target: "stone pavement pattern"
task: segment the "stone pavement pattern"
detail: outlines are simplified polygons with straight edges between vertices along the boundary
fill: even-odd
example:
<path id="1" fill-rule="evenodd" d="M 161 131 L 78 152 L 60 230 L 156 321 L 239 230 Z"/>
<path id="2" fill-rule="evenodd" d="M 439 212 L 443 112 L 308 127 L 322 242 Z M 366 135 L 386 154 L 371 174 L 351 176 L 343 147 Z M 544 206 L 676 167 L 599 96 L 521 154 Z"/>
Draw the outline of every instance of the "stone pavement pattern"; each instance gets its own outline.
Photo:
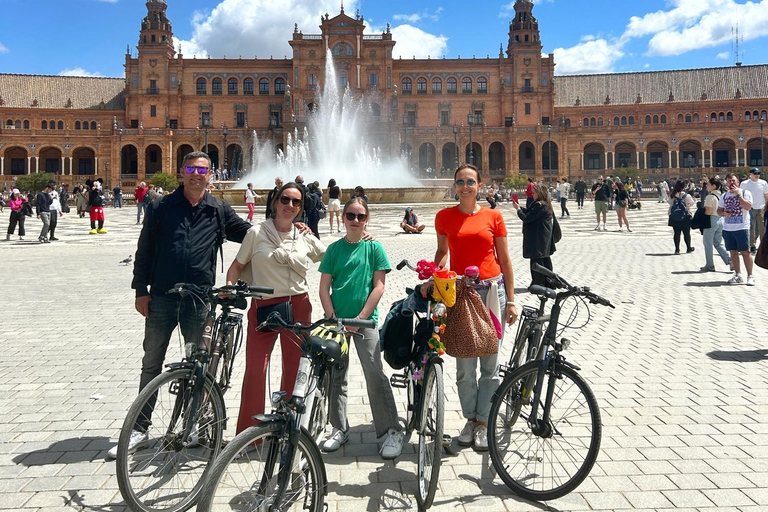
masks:
<path id="1" fill-rule="evenodd" d="M 696 253 L 673 257 L 672 233 L 666 226 L 666 206 L 647 201 L 641 212 L 628 212 L 635 233 L 595 232 L 592 203 L 579 210 L 569 201 L 573 217 L 562 221 L 564 236 L 553 259 L 556 270 L 575 284 L 588 285 L 617 304 L 615 311 L 593 305 L 589 326 L 566 334 L 573 342 L 567 358 L 580 365 L 600 404 L 604 426 L 602 450 L 589 478 L 574 493 L 554 502 L 536 504 L 517 498 L 494 476 L 488 454 L 465 449 L 444 458 L 434 510 L 615 510 L 619 509 L 768 510 L 768 321 L 764 313 L 768 272 L 756 268 L 757 287 L 727 286 L 728 272 L 699 274 L 704 259 L 700 234 L 693 234 Z M 108 235 L 88 235 L 88 221 L 70 214 L 61 219 L 57 233 L 61 241 L 45 245 L 16 241 L 0 243 L 1 290 L 4 306 L 0 332 L 5 356 L 0 363 L 0 509 L 31 511 L 124 511 L 112 462 L 105 460 L 106 450 L 115 442 L 125 414 L 138 389 L 143 321 L 133 308 L 132 267 L 117 264 L 134 252 L 138 231 L 132 206 L 120 210 L 106 209 Z M 337 453 L 323 455 L 329 476 L 328 511 L 415 510 L 415 453 L 410 445 L 396 462 L 380 459 L 358 363 L 353 362 L 350 380 L 350 442 Z M 373 206 L 370 230 L 384 244 L 393 266 L 403 258 L 432 258 L 435 248 L 433 221 L 437 206 L 422 205 L 416 210 L 429 227 L 423 235 L 398 234 L 401 207 Z M 503 205 L 516 278 L 518 304 L 535 303 L 524 290 L 529 281 L 528 261 L 521 259 L 520 223 L 509 206 Z M 457 435 L 463 424 L 456 393 L 454 362 L 446 359 L 446 433 Z M 381 304 L 384 311 L 415 282 L 415 273 L 392 271 Z M 230 416 L 237 415 L 239 380 L 226 397 Z M 33 218 L 28 221 L 28 240 L 37 238 L 40 222 Z M 168 361 L 180 358 L 180 343 L 174 334 Z M 225 245 L 225 266 L 231 262 L 238 245 Z M 324 242 L 341 236 L 328 234 L 327 221 L 321 221 Z M 402 416 L 406 397 L 395 389 Z M 617 228 L 615 213 L 609 212 L 609 227 Z M 320 274 L 311 273 L 311 286 L 316 289 Z M 0 217 L 0 224 L 7 227 L 8 209 Z M 280 368 L 276 349 L 271 368 Z M 280 377 L 274 371 L 271 379 L 274 390 Z M 316 313 L 320 302 L 313 296 Z"/>

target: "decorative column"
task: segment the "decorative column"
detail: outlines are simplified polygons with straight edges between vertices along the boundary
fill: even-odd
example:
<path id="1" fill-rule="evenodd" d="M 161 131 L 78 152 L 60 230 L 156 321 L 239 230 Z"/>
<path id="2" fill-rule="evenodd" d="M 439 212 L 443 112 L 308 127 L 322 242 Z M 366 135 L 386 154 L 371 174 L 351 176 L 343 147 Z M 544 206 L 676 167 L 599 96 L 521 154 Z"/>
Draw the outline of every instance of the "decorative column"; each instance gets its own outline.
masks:
<path id="1" fill-rule="evenodd" d="M 608 163 L 607 159 L 608 153 L 607 151 L 604 151 L 604 169 L 602 170 L 607 170 L 608 168 Z"/>
<path id="2" fill-rule="evenodd" d="M 636 151 L 636 158 L 637 170 L 642 169 L 641 165 L 640 167 L 639 156 L 639 151 Z"/>
<path id="3" fill-rule="evenodd" d="M 680 166 L 680 149 L 676 150 L 676 168 L 678 169 L 682 168 Z"/>
<path id="4" fill-rule="evenodd" d="M 612 166 L 615 170 L 616 166 L 616 155 L 615 151 L 616 150 L 612 151 Z"/>
<path id="5" fill-rule="evenodd" d="M 701 151 L 701 158 L 702 162 L 701 167 L 704 168 L 706 167 L 705 158 L 705 151 L 703 148 Z"/>
<path id="6" fill-rule="evenodd" d="M 4 175 L 4 157 L 0 156 L 0 176 Z"/>
<path id="7" fill-rule="evenodd" d="M 27 166 L 25 175 L 26 174 L 31 174 L 31 156 L 28 156 L 27 159 Z"/>
<path id="8" fill-rule="evenodd" d="M 582 151 L 580 154 L 581 171 L 585 171 L 584 158 L 584 154 Z"/>
<path id="9" fill-rule="evenodd" d="M 39 156 L 35 156 L 35 173 L 39 173 Z"/>
<path id="10" fill-rule="evenodd" d="M 61 158 L 61 173 L 62 175 L 66 175 L 65 168 L 65 160 L 63 155 Z"/>
<path id="11" fill-rule="evenodd" d="M 74 174 L 73 163 L 73 158 L 74 157 L 70 156 L 67 158 L 69 159 L 70 171 L 70 175 L 72 175 Z"/>
<path id="12" fill-rule="evenodd" d="M 648 154 L 646 149 L 644 152 L 644 164 L 643 169 L 647 170 L 648 168 Z"/>
<path id="13" fill-rule="evenodd" d="M 671 160 L 672 156 L 672 151 L 670 150 L 668 150 L 668 163 L 667 168 L 671 168 L 672 166 L 672 162 Z"/>
<path id="14" fill-rule="evenodd" d="M 95 175 L 99 176 L 98 175 L 99 173 L 98 160 L 98 156 L 95 156 Z"/>

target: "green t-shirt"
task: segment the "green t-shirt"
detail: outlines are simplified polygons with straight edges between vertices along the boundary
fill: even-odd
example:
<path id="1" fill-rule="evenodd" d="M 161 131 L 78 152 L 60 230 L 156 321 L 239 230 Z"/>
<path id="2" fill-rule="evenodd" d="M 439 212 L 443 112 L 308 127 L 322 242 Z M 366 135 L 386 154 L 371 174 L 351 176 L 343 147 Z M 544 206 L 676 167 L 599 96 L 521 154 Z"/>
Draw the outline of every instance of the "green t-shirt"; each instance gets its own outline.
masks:
<path id="1" fill-rule="evenodd" d="M 357 316 L 364 306 L 373 288 L 373 278 L 374 272 L 382 270 L 389 272 L 391 268 L 387 255 L 382 245 L 376 241 L 362 241 L 357 244 L 350 244 L 343 238 L 329 245 L 319 268 L 319 272 L 332 275 L 331 296 L 335 312 L 339 318 L 349 318 Z M 378 307 L 368 319 L 378 321 Z"/>

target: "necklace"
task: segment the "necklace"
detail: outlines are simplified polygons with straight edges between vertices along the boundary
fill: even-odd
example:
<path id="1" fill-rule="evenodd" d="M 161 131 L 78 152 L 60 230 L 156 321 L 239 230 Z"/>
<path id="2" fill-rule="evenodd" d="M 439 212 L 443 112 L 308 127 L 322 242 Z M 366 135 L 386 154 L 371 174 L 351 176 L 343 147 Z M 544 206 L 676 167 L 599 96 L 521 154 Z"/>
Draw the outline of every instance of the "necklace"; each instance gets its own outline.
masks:
<path id="1" fill-rule="evenodd" d="M 347 244 L 356 245 L 358 244 L 363 240 L 361 239 L 355 242 L 350 241 L 345 234 L 344 238 L 345 242 L 349 243 Z"/>

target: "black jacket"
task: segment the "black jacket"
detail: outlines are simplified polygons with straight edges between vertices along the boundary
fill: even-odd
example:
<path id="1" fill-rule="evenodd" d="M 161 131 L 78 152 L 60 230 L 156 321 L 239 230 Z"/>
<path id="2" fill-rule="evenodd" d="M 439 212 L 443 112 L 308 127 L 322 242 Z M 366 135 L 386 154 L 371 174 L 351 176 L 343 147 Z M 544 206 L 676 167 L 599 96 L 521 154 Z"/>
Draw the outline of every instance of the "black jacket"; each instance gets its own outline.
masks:
<path id="1" fill-rule="evenodd" d="M 218 201 L 207 192 L 197 206 L 193 207 L 184 196 L 182 184 L 171 194 L 151 203 L 147 207 L 143 227 L 139 238 L 134 267 L 134 276 L 131 287 L 136 290 L 136 296 L 155 295 L 163 294 L 177 283 L 191 283 L 201 286 L 214 286 L 215 280 L 220 228 Z M 226 239 L 241 243 L 251 225 L 236 214 L 228 204 L 223 203 L 223 222 Z"/>
<path id="2" fill-rule="evenodd" d="M 267 198 L 266 211 L 266 218 L 269 219 L 271 215 L 271 210 L 274 199 L 276 198 L 279 191 L 278 187 L 274 187 L 268 194 Z"/>
<path id="3" fill-rule="evenodd" d="M 49 194 L 44 191 L 39 191 L 36 197 L 36 214 L 39 215 L 42 213 L 50 213 L 50 207 L 52 203 L 52 200 Z"/>
<path id="4" fill-rule="evenodd" d="M 521 207 L 517 212 L 518 216 L 523 222 L 522 233 L 523 231 L 523 257 L 527 259 L 548 257 L 556 251 L 553 235 L 553 215 L 541 202 L 533 202 L 530 208 L 525 208 Z"/>

